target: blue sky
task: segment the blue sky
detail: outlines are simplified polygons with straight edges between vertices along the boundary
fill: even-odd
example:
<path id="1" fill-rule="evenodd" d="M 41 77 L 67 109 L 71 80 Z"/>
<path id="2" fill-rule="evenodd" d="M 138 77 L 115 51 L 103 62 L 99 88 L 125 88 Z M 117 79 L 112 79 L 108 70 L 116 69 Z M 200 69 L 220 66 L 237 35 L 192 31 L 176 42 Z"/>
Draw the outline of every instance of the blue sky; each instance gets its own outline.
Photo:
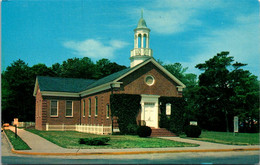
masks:
<path id="1" fill-rule="evenodd" d="M 102 58 L 107 58 L 119 64 L 129 66 L 130 62 L 129 58 L 131 49 L 133 49 L 134 35 L 133 31 L 136 27 L 139 19 L 141 9 L 144 9 L 144 18 L 148 26 L 151 30 L 150 48 L 152 48 L 154 57 L 166 63 L 172 63 L 179 62 L 184 66 L 189 68 L 187 72 L 199 74 L 199 71 L 194 66 L 207 60 L 222 51 L 230 51 L 230 55 L 237 61 L 249 64 L 246 68 L 259 77 L 260 52 L 259 47 L 260 40 L 259 11 L 259 1 L 255 0 L 160 0 L 145 0 L 141 1 L 137 0 L 8 0 L 1 3 L 2 11 L 2 43 L 1 65 L 2 71 L 14 61 L 20 58 L 31 66 L 39 63 L 43 63 L 49 66 L 55 63 L 61 63 L 69 58 L 78 57 L 90 57 L 94 62 Z"/>

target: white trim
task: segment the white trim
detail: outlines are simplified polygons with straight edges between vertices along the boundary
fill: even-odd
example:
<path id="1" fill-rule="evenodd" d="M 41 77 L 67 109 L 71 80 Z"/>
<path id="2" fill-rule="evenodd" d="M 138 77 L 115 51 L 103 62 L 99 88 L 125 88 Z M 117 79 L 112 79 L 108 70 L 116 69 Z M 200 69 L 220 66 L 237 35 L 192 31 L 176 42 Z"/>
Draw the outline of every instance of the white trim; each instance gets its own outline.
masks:
<path id="1" fill-rule="evenodd" d="M 146 75 L 144 79 L 144 80 L 146 84 L 146 85 L 151 86 L 155 84 L 155 80 L 154 76 L 150 75 Z M 151 77 L 153 81 L 151 84 L 148 84 L 146 80 L 148 77 Z"/>
<path id="2" fill-rule="evenodd" d="M 47 91 L 43 91 L 41 92 L 42 96 L 59 96 L 63 97 L 61 96 L 66 97 L 79 97 L 79 94 L 77 93 L 61 92 L 55 92 Z"/>
<path id="3" fill-rule="evenodd" d="M 98 104 L 98 97 L 96 95 L 95 100 L 95 117 L 99 116 L 98 115 L 98 109 L 99 111 Z"/>
<path id="4" fill-rule="evenodd" d="M 91 117 L 92 111 L 91 113 L 92 109 L 91 106 L 92 102 L 91 98 L 88 98 L 88 116 Z M 90 113 L 89 114 L 89 112 L 90 112 Z"/>
<path id="5" fill-rule="evenodd" d="M 163 72 L 168 76 L 175 82 L 180 86 L 184 88 L 187 87 L 184 84 L 173 75 L 162 66 L 152 58 L 140 64 L 136 67 L 120 77 L 113 81 L 115 83 L 121 79 L 132 73 L 138 69 L 142 67 L 148 63 L 151 62 L 156 66 Z"/>
<path id="6" fill-rule="evenodd" d="M 108 104 L 106 104 L 106 118 L 108 119 L 110 116 L 110 105 Z"/>
<path id="7" fill-rule="evenodd" d="M 109 89 L 112 87 L 110 86 L 115 87 L 120 87 L 120 84 L 122 84 L 122 82 L 111 82 L 104 84 L 90 89 L 83 91 L 79 93 L 82 97 L 88 95 L 102 91 L 107 90 L 105 89 Z"/>
<path id="8" fill-rule="evenodd" d="M 159 128 L 159 119 L 158 121 L 159 113 L 159 97 L 161 96 L 157 95 L 152 95 L 142 94 L 141 97 L 142 97 L 141 102 L 141 120 L 145 120 L 145 103 L 154 103 L 155 112 L 153 113 L 155 114 L 154 118 L 154 122 L 151 126 L 150 124 L 151 127 Z M 148 124 L 147 126 L 149 126 Z"/>
<path id="9" fill-rule="evenodd" d="M 83 112 L 82 116 L 85 117 L 86 115 L 86 110 L 85 106 L 86 104 L 84 98 L 83 101 Z"/>
<path id="10" fill-rule="evenodd" d="M 36 79 L 36 80 L 34 88 L 33 96 L 36 96 L 37 92 L 38 80 L 37 76 Z"/>
<path id="11" fill-rule="evenodd" d="M 73 117 L 73 111 L 74 107 L 73 109 L 74 104 L 74 101 L 70 100 L 66 100 L 65 102 L 65 117 Z M 67 112 L 67 101 L 71 101 L 72 103 L 71 111 L 72 110 L 71 116 L 69 116 L 66 114 Z"/>
<path id="12" fill-rule="evenodd" d="M 59 115 L 59 100 L 50 100 L 50 117 L 58 117 Z M 51 102 L 53 101 L 57 101 L 57 115 L 51 115 L 51 108 L 52 110 Z"/>

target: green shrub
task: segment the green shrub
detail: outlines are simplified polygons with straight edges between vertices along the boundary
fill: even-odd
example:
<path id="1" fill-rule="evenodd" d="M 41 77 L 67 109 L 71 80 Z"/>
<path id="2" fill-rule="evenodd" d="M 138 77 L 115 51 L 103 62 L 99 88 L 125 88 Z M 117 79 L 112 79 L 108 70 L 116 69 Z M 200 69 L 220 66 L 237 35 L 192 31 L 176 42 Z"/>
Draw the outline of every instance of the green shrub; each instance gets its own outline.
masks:
<path id="1" fill-rule="evenodd" d="M 187 103 L 184 98 L 174 97 L 161 97 L 159 98 L 161 114 L 160 115 L 160 120 L 159 124 L 161 128 L 165 128 L 170 131 L 176 134 L 181 134 L 183 131 L 184 133 L 184 124 L 185 120 L 184 115 L 186 111 L 185 110 Z M 166 115 L 166 104 L 167 104 L 170 103 L 171 105 L 171 115 Z"/>
<path id="2" fill-rule="evenodd" d="M 200 127 L 193 125 L 189 125 L 185 127 L 185 133 L 187 136 L 188 137 L 192 137 L 197 138 L 201 135 L 201 131 Z"/>
<path id="3" fill-rule="evenodd" d="M 128 129 L 129 124 L 133 125 L 137 125 L 136 120 L 138 113 L 141 107 L 140 100 L 141 102 L 141 97 L 140 95 L 124 94 L 111 94 L 110 96 L 111 114 L 114 118 L 114 116 L 118 117 L 117 121 L 119 129 L 122 134 L 132 134 L 134 130 L 132 129 Z M 130 132 L 127 131 L 131 130 L 130 131 Z"/>
<path id="4" fill-rule="evenodd" d="M 127 130 L 128 134 L 132 135 L 136 135 L 137 133 L 138 126 L 135 124 L 130 124 L 127 126 Z"/>
<path id="5" fill-rule="evenodd" d="M 146 126 L 140 126 L 137 130 L 137 135 L 138 133 L 139 137 L 147 137 L 151 135 L 152 131 L 150 127 Z"/>
<path id="6" fill-rule="evenodd" d="M 108 137 L 99 137 L 95 138 L 80 138 L 79 140 L 79 144 L 94 145 L 104 145 L 111 139 Z"/>
<path id="7" fill-rule="evenodd" d="M 86 144 L 85 139 L 84 138 L 80 138 L 79 140 L 79 144 Z"/>

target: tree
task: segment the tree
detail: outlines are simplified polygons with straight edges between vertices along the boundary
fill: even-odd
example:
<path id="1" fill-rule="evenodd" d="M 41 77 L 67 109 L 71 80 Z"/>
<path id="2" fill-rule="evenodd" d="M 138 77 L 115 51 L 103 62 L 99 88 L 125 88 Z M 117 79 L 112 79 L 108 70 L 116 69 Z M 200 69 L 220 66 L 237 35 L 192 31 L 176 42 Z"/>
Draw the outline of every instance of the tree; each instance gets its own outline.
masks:
<path id="1" fill-rule="evenodd" d="M 241 110 L 239 113 L 235 109 L 239 107 L 240 99 L 239 92 L 243 87 L 243 98 L 253 92 L 254 93 L 257 91 L 256 88 L 246 89 L 246 83 L 247 82 L 249 86 L 254 86 L 255 81 L 256 77 L 255 76 L 251 77 L 251 73 L 238 68 L 247 65 L 239 63 L 238 62 L 234 63 L 234 57 L 228 56 L 230 52 L 222 52 L 217 54 L 217 55 L 201 64 L 196 65 L 196 69 L 197 68 L 204 71 L 199 77 L 199 85 L 196 91 L 197 98 L 195 98 L 198 105 L 197 110 L 197 115 L 200 123 L 203 128 L 221 131 L 228 131 L 232 129 L 232 120 L 234 115 L 241 115 Z M 246 112 L 250 109 L 242 108 L 242 112 Z M 254 97 L 250 97 L 251 101 L 257 101 Z M 245 102 L 244 107 L 248 106 L 249 104 Z M 251 107 L 256 107 L 255 103 L 253 103 Z M 250 77 L 255 80 L 253 81 L 249 81 Z M 224 119 L 224 123 L 221 121 Z M 242 81 L 247 80 L 244 82 Z"/>
<path id="2" fill-rule="evenodd" d="M 62 65 L 59 68 L 57 64 L 52 68 L 56 68 L 56 72 L 60 70 L 60 76 L 62 77 L 75 78 L 79 78 L 92 79 L 96 78 L 96 70 L 95 65 L 91 60 L 90 58 L 86 57 L 82 58 L 73 58 L 66 60 L 68 61 L 63 61 Z"/>
<path id="3" fill-rule="evenodd" d="M 98 79 L 101 78 L 102 78 L 111 74 L 117 72 L 126 68 L 125 66 L 119 65 L 116 63 L 115 62 L 111 63 L 110 60 L 103 58 L 96 62 L 97 75 L 96 75 Z"/>
<path id="4" fill-rule="evenodd" d="M 61 64 L 57 63 L 53 64 L 52 67 L 48 67 L 44 64 L 37 64 L 30 67 L 23 61 L 19 59 L 20 60 L 15 61 L 2 72 L 2 110 L 3 118 L 2 118 L 4 122 L 11 122 L 15 118 L 19 118 L 20 121 L 35 121 L 35 99 L 32 94 L 33 94 L 36 76 L 47 76 L 77 78 L 81 78 L 96 79 L 101 78 L 108 75 L 126 68 L 127 67 L 112 63 L 106 59 L 101 60 L 96 64 L 93 63 L 89 57 L 85 57 L 83 58 L 77 58 L 69 59 Z"/>
<path id="5" fill-rule="evenodd" d="M 187 123 L 188 125 L 189 121 L 197 120 L 195 116 L 196 116 L 195 110 L 197 105 L 196 105 L 194 96 L 195 97 L 197 96 L 195 90 L 196 92 L 197 84 L 197 75 L 192 73 L 186 73 L 186 72 L 188 68 L 186 67 L 185 69 L 180 63 L 168 64 L 164 65 L 160 60 L 157 60 L 157 62 L 159 61 L 161 65 L 177 78 L 183 83 L 187 86 L 186 87 L 183 91 L 183 98 L 184 98 L 186 103 L 183 112 L 183 118 L 186 125 Z"/>
<path id="6" fill-rule="evenodd" d="M 6 70 L 2 74 L 2 85 L 4 93 L 3 94 L 2 106 L 3 120 L 6 122 L 11 122 L 15 116 L 21 120 L 27 120 L 32 121 L 32 116 L 28 115 L 30 111 L 32 111 L 30 104 L 30 102 L 28 102 L 28 94 L 32 95 L 29 88 L 27 87 L 29 86 L 31 77 L 30 76 L 30 69 L 28 65 L 23 61 L 19 59 L 11 64 L 11 66 L 8 66 Z"/>

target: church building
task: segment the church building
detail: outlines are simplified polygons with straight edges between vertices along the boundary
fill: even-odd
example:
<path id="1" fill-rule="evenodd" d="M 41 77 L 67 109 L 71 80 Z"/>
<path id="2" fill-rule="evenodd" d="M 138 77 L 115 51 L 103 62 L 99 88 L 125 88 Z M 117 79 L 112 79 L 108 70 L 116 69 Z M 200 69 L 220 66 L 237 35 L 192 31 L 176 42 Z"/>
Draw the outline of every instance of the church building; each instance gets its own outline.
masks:
<path id="1" fill-rule="evenodd" d="M 109 126 L 113 124 L 116 130 L 116 120 L 112 119 L 110 107 L 110 94 L 133 94 L 141 96 L 141 108 L 137 120 L 144 121 L 148 127 L 159 128 L 160 113 L 159 102 L 159 97 L 182 97 L 182 91 L 185 85 L 173 75 L 169 72 L 153 58 L 153 50 L 149 47 L 150 43 L 150 31 L 142 15 L 137 26 L 134 30 L 134 47 L 131 51 L 130 58 L 130 67 L 98 80 L 53 77 L 41 76 L 37 76 L 33 95 L 35 96 L 36 100 L 35 123 L 35 128 L 39 130 L 48 130 L 47 126 L 52 125 L 96 125 Z"/>

